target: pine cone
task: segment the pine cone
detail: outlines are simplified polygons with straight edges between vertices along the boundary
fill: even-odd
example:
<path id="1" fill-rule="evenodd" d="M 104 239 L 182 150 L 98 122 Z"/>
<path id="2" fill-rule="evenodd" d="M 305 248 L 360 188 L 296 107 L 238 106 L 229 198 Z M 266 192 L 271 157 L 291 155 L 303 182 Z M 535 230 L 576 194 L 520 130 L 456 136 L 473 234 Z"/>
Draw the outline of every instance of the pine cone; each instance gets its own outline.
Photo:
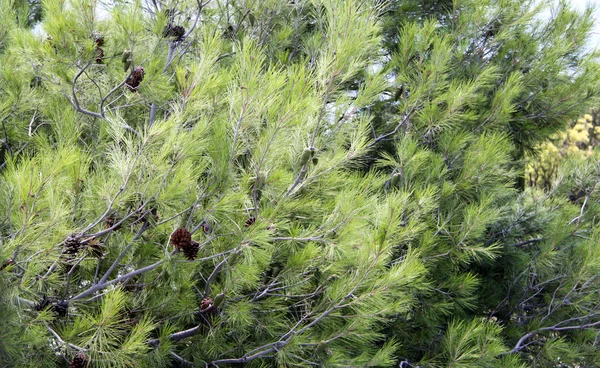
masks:
<path id="1" fill-rule="evenodd" d="M 183 248 L 183 252 L 187 259 L 190 260 L 195 260 L 198 253 L 199 247 L 199 243 L 195 241 L 192 240 L 189 246 Z"/>
<path id="2" fill-rule="evenodd" d="M 244 225 L 245 227 L 249 227 L 255 223 L 256 222 L 256 218 L 255 217 L 251 217 L 245 221 Z"/>
<path id="3" fill-rule="evenodd" d="M 130 91 L 136 91 L 138 87 L 142 81 L 144 77 L 144 68 L 141 66 L 137 66 L 133 71 L 126 80 L 125 84 Z"/>
<path id="4" fill-rule="evenodd" d="M 181 26 L 175 26 L 171 23 L 168 23 L 164 30 L 163 31 L 163 37 L 174 37 L 176 42 L 182 41 L 185 34 L 185 28 Z"/>
<path id="5" fill-rule="evenodd" d="M 95 51 L 96 59 L 95 59 L 97 64 L 101 64 L 103 63 L 104 53 L 103 49 L 101 47 L 97 47 Z"/>
<path id="6" fill-rule="evenodd" d="M 98 47 L 99 47 L 103 46 L 105 41 L 104 36 L 99 33 L 96 31 L 94 31 L 91 38 L 92 38 Z"/>
<path id="7" fill-rule="evenodd" d="M 203 313 L 207 313 L 211 314 L 215 312 L 216 310 L 215 306 L 214 305 L 214 301 L 211 297 L 207 296 L 202 299 L 202 300 L 200 304 L 200 312 Z"/>
<path id="8" fill-rule="evenodd" d="M 181 250 L 185 251 L 185 249 L 189 249 L 192 245 L 191 234 L 187 229 L 183 228 L 179 228 L 172 233 L 170 239 L 171 244 L 176 250 L 181 251 Z"/>
<path id="9" fill-rule="evenodd" d="M 87 366 L 89 361 L 88 355 L 81 351 L 79 351 L 72 360 L 70 366 L 72 368 L 83 368 Z"/>
<path id="10" fill-rule="evenodd" d="M 79 239 L 72 235 L 67 238 L 63 243 L 64 248 L 63 253 L 69 255 L 74 255 L 76 254 L 82 249 L 83 245 L 79 240 Z"/>

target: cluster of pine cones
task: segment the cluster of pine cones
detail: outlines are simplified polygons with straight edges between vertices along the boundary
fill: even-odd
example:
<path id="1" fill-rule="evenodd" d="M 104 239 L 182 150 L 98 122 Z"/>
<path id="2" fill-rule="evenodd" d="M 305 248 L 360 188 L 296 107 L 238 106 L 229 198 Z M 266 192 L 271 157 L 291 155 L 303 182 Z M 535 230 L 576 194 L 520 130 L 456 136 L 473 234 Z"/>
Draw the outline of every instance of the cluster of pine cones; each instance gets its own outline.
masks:
<path id="1" fill-rule="evenodd" d="M 99 34 L 95 34 L 91 37 L 93 37 L 95 44 L 96 42 L 96 47 L 95 52 L 96 58 L 95 60 L 97 64 L 101 64 L 103 63 L 104 55 L 104 51 L 101 46 L 103 46 L 105 41 L 104 36 L 103 36 Z"/>
<path id="2" fill-rule="evenodd" d="M 196 258 L 199 248 L 199 243 L 191 239 L 191 233 L 187 229 L 183 228 L 179 228 L 172 233 L 170 238 L 170 242 L 173 247 L 178 251 L 182 251 L 188 260 L 193 260 Z"/>

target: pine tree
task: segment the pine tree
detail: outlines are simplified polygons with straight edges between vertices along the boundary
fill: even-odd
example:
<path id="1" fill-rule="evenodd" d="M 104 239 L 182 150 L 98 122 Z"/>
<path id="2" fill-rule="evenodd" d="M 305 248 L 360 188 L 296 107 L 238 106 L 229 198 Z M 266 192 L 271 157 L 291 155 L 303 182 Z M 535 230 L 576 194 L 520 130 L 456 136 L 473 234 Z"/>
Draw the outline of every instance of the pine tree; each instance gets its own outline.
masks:
<path id="1" fill-rule="evenodd" d="M 523 189 L 523 159 L 597 100 L 598 67 L 594 59 L 596 53 L 584 51 L 591 24 L 590 9 L 580 15 L 561 2 L 548 20 L 539 14 L 545 4 L 459 1 L 433 8 L 427 3 L 404 3 L 394 8 L 393 18 L 386 23 L 386 42 L 390 60 L 385 66 L 395 86 L 387 91 L 388 98 L 376 104 L 374 127 L 377 146 L 386 152 L 375 164 L 388 173 L 387 190 L 404 191 L 418 198 L 434 198 L 433 211 L 419 222 L 424 232 L 402 245 L 407 250 L 418 251 L 427 269 L 431 289 L 419 296 L 420 305 L 407 320 L 404 315 L 389 325 L 388 333 L 400 341 L 401 366 L 511 366 L 598 365 L 595 339 L 600 323 L 597 307 L 588 304 L 597 291 L 596 268 L 596 211 L 588 202 L 595 194 L 595 161 L 571 163 L 559 171 L 560 182 L 550 194 Z"/>
<path id="2" fill-rule="evenodd" d="M 405 2 L 368 0 L 117 2 L 101 9 L 92 1 L 43 2 L 42 21 L 34 29 L 23 18 L 23 4 L 0 0 L 0 85 L 1 153 L 0 248 L 0 366 L 46 367 L 311 366 L 548 366 L 561 364 L 598 365 L 598 236 L 598 167 L 571 160 L 561 167 L 552 193 L 524 189 L 516 183 L 522 176 L 522 157 L 594 103 L 599 72 L 592 53 L 583 52 L 592 13 L 578 14 L 562 4 L 546 22 L 537 16 L 541 10 L 516 1 Z"/>
<path id="3" fill-rule="evenodd" d="M 210 2 L 167 4 L 118 3 L 99 16 L 92 2 L 46 2 L 40 34 L 14 24 L 3 38 L 1 95 L 6 149 L 2 175 L 2 258 L 15 261 L 0 272 L 3 287 L 2 304 L 2 365 L 50 367 L 62 364 L 114 367 L 149 366 L 260 364 L 392 365 L 397 344 L 382 334 L 385 320 L 410 310 L 417 290 L 426 288 L 423 265 L 415 254 L 398 263 L 391 257 L 395 238 L 405 233 L 397 211 L 404 196 L 381 196 L 384 177 L 353 172 L 370 149 L 368 105 L 376 101 L 387 85 L 383 75 L 374 73 L 352 97 L 344 86 L 378 62 L 382 4 L 342 1 L 229 3 Z M 333 121 L 331 115 L 351 106 L 343 121 Z"/>

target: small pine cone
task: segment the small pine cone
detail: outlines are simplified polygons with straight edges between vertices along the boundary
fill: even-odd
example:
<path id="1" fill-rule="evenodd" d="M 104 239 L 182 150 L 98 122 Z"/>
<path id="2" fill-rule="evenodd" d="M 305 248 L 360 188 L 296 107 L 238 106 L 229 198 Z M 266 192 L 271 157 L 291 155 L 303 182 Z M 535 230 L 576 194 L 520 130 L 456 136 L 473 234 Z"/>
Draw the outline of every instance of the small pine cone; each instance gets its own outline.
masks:
<path id="1" fill-rule="evenodd" d="M 95 50 L 95 60 L 97 64 L 102 64 L 103 62 L 104 56 L 104 52 L 102 48 L 101 47 L 97 47 Z"/>
<path id="2" fill-rule="evenodd" d="M 144 77 L 144 68 L 141 66 L 137 66 L 133 71 L 126 80 L 125 84 L 130 91 L 136 91 L 142 81 Z"/>
<path id="3" fill-rule="evenodd" d="M 216 309 L 214 305 L 214 301 L 211 297 L 207 296 L 202 299 L 202 300 L 200 304 L 200 312 L 203 313 L 210 313 L 210 314 L 214 313 Z"/>
<path id="4" fill-rule="evenodd" d="M 181 26 L 175 26 L 171 23 L 167 24 L 167 25 L 163 31 L 163 37 L 174 37 L 176 42 L 177 41 L 182 41 L 185 34 L 185 28 Z"/>
<path id="5" fill-rule="evenodd" d="M 78 253 L 81 249 L 83 246 L 79 239 L 73 236 L 69 236 L 63 243 L 64 248 L 63 253 L 67 254 L 68 255 L 74 255 Z"/>
<path id="6" fill-rule="evenodd" d="M 195 241 L 190 241 L 192 242 L 188 246 L 183 248 L 183 252 L 187 259 L 190 260 L 195 260 L 198 253 L 199 247 L 199 243 Z"/>
<path id="7" fill-rule="evenodd" d="M 87 366 L 89 361 L 88 355 L 81 351 L 79 351 L 72 360 L 70 366 L 72 368 L 83 368 Z"/>
<path id="8" fill-rule="evenodd" d="M 569 200 L 574 203 L 580 202 L 580 200 L 586 196 L 586 191 L 582 189 L 577 190 L 575 189 L 574 189 L 569 196 Z"/>
<path id="9" fill-rule="evenodd" d="M 191 233 L 187 229 L 183 228 L 179 228 L 172 233 L 170 239 L 171 244 L 175 249 L 179 251 L 187 249 L 191 247 L 192 243 L 191 237 Z"/>
<path id="10" fill-rule="evenodd" d="M 249 227 L 253 225 L 256 221 L 256 218 L 255 217 L 251 217 L 245 221 L 244 225 L 245 227 Z"/>

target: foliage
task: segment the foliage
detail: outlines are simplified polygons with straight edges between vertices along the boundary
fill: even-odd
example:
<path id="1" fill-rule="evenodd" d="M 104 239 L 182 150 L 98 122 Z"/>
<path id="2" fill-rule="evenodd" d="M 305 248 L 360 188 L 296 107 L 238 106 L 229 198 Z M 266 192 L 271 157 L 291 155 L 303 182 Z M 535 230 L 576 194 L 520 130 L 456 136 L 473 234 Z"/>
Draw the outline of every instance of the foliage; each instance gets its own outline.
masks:
<path id="1" fill-rule="evenodd" d="M 81 364 L 96 367 L 259 366 L 546 366 L 560 364 L 598 365 L 598 246 L 597 215 L 599 168 L 573 158 L 560 168 L 554 192 L 546 193 L 522 187 L 523 158 L 595 102 L 600 69 L 584 46 L 592 23 L 590 10 L 580 15 L 562 2 L 547 21 L 539 17 L 542 8 L 516 1 L 397 2 L 328 0 L 266 1 L 145 2 L 45 1 L 42 12 L 24 15 L 25 4 L 0 0 L 0 23 L 10 25 L 0 30 L 0 117 L 2 124 L 0 227 L 0 313 L 0 366 L 49 367 Z"/>

